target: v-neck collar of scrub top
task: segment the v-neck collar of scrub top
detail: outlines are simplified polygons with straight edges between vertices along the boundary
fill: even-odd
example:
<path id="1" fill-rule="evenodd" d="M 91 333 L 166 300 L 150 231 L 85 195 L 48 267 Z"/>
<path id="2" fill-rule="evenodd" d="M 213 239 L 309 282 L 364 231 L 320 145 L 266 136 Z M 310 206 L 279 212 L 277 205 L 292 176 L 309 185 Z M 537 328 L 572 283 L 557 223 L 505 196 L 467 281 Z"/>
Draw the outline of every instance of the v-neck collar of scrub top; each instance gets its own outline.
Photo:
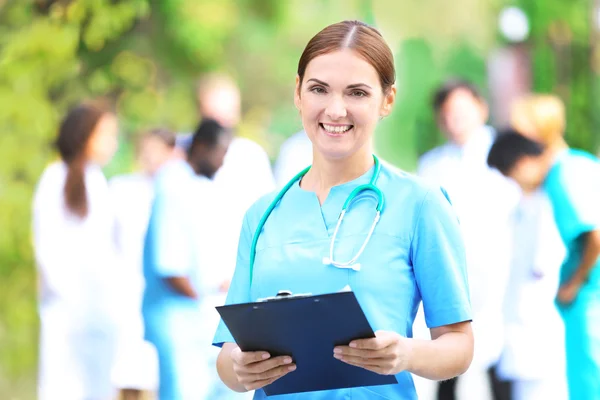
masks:
<path id="1" fill-rule="evenodd" d="M 362 175 L 355 179 L 332 187 L 328 195 L 323 204 L 320 204 L 316 192 L 303 189 L 300 185 L 301 179 L 296 182 L 290 189 L 287 194 L 303 200 L 301 203 L 306 207 L 305 212 L 312 214 L 319 210 L 321 218 L 320 229 L 323 229 L 328 237 L 332 236 L 344 203 L 353 190 L 358 186 L 369 183 L 374 173 L 374 165 Z M 348 208 L 348 212 L 351 212 L 352 204 Z M 356 197 L 355 201 L 359 201 L 360 195 Z M 375 200 L 372 207 L 375 209 Z"/>

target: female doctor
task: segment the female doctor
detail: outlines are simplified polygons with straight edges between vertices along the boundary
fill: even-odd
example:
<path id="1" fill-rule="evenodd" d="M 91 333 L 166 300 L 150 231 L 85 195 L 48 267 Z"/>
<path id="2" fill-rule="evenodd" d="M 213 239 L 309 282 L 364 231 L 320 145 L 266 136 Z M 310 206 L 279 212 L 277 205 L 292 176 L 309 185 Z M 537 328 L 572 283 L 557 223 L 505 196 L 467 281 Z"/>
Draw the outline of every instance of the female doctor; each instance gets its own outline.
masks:
<path id="1" fill-rule="evenodd" d="M 36 189 L 33 207 L 33 222 L 35 255 L 40 277 L 39 311 L 41 322 L 38 396 L 39 400 L 99 400 L 110 399 L 114 395 L 110 374 L 116 347 L 116 329 L 114 316 L 117 310 L 113 293 L 117 272 L 113 256 L 112 237 L 112 214 L 107 183 L 100 167 L 111 159 L 117 147 L 117 120 L 113 114 L 93 105 L 81 105 L 70 111 L 60 126 L 57 144 L 61 159 L 46 168 Z"/>
<path id="2" fill-rule="evenodd" d="M 358 21 L 345 21 L 325 28 L 309 42 L 300 59 L 296 81 L 295 103 L 300 112 L 304 128 L 313 144 L 313 164 L 307 172 L 296 177 L 277 195 L 267 195 L 248 209 L 242 229 L 236 269 L 227 299 L 228 304 L 249 302 L 288 289 L 295 293 L 323 294 L 338 291 L 350 285 L 377 335 L 375 339 L 357 340 L 332 350 L 331 356 L 343 362 L 381 374 L 395 374 L 399 384 L 280 396 L 287 399 L 373 399 L 417 399 L 410 373 L 437 380 L 448 379 L 464 372 L 470 364 L 473 348 L 464 249 L 457 221 L 449 201 L 439 187 L 428 187 L 417 178 L 382 165 L 373 155 L 373 135 L 378 121 L 390 113 L 396 95 L 394 63 L 391 51 L 378 31 Z M 261 388 L 296 369 L 289 356 L 272 357 L 266 352 L 242 352 L 222 322 L 216 333 L 214 344 L 222 347 L 217 364 L 219 375 L 226 385 L 238 392 L 255 390 L 255 400 L 267 397 Z M 413 320 L 422 299 L 432 341 L 411 339 Z M 369 185 L 370 190 L 361 191 L 346 209 L 344 203 L 359 185 Z M 344 221 L 337 226 L 341 211 Z M 260 218 L 266 219 L 263 227 L 259 226 Z"/>

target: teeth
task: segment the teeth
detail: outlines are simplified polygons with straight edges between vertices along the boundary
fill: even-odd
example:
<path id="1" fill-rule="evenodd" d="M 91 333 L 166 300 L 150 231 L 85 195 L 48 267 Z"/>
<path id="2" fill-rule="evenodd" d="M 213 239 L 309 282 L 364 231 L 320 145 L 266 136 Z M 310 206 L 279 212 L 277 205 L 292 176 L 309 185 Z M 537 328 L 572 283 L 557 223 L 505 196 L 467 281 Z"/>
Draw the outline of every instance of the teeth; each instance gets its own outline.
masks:
<path id="1" fill-rule="evenodd" d="M 343 133 L 351 129 L 352 125 L 336 126 L 334 126 L 323 124 L 322 125 L 327 132 L 334 133 Z"/>

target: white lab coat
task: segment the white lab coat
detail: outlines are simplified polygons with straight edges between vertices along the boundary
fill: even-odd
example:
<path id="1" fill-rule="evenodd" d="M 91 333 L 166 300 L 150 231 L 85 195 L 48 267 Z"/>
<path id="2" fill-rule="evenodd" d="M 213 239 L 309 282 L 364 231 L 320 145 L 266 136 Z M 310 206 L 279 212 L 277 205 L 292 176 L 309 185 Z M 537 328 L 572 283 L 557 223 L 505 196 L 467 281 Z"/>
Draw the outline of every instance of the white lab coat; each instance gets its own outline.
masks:
<path id="1" fill-rule="evenodd" d="M 228 276 L 232 278 L 237 256 L 237 246 L 244 216 L 248 208 L 259 198 L 275 189 L 275 184 L 270 162 L 267 154 L 261 146 L 247 138 L 235 138 L 230 145 L 225 158 L 223 166 L 218 170 L 213 180 L 222 202 L 216 211 L 219 215 L 219 226 L 235 239 L 226 241 L 228 248 L 222 247 L 223 253 L 223 265 L 227 265 L 231 270 L 227 271 Z"/>
<path id="2" fill-rule="evenodd" d="M 486 369 L 496 363 L 500 356 L 504 340 L 502 311 L 504 297 L 510 266 L 511 235 L 509 217 L 515 208 L 521 193 L 515 185 L 487 166 L 487 156 L 494 139 L 494 133 L 491 128 L 483 127 L 462 147 L 449 143 L 428 152 L 420 159 L 418 172 L 420 176 L 446 189 L 459 218 L 465 242 L 471 299 L 473 314 L 473 329 L 476 340 L 472 368 Z"/>
<path id="3" fill-rule="evenodd" d="M 113 370 L 113 381 L 116 387 L 126 389 L 155 390 L 158 386 L 158 363 L 156 351 L 150 343 L 144 340 L 144 330 L 141 306 L 144 287 L 143 266 L 143 247 L 154 193 L 152 177 L 140 173 L 114 177 L 109 181 L 109 188 L 115 214 L 115 226 L 114 237 L 117 256 L 120 267 L 119 274 L 119 343 L 116 361 Z"/>
<path id="4" fill-rule="evenodd" d="M 551 205 L 544 192 L 538 191 L 522 198 L 512 220 L 514 232 L 513 258 L 508 288 L 509 295 L 505 298 L 505 308 L 506 338 L 503 352 L 498 368 L 499 375 L 508 380 L 530 382 L 528 388 L 535 382 L 539 394 L 535 394 L 529 390 L 528 394 L 516 392 L 517 399 L 532 400 L 551 398 L 562 400 L 566 399 L 566 384 L 564 326 L 554 303 L 559 283 L 559 271 L 566 251 L 554 221 Z"/>
<path id="5" fill-rule="evenodd" d="M 281 145 L 278 157 L 274 167 L 274 173 L 277 186 L 281 188 L 285 186 L 292 178 L 305 168 L 312 164 L 313 152 L 313 146 L 305 131 L 300 131 L 289 138 Z"/>
<path id="6" fill-rule="evenodd" d="M 61 161 L 46 167 L 37 187 L 33 203 L 33 224 L 35 255 L 40 279 L 39 309 L 41 324 L 38 393 L 40 400 L 56 400 L 110 399 L 114 394 L 110 376 L 110 372 L 116 349 L 116 334 L 115 311 L 118 306 L 112 292 L 118 277 L 112 244 L 113 215 L 111 210 L 106 179 L 99 167 L 90 165 L 85 169 L 85 179 L 89 209 L 89 215 L 82 220 L 70 214 L 66 208 L 63 191 L 68 168 Z"/>

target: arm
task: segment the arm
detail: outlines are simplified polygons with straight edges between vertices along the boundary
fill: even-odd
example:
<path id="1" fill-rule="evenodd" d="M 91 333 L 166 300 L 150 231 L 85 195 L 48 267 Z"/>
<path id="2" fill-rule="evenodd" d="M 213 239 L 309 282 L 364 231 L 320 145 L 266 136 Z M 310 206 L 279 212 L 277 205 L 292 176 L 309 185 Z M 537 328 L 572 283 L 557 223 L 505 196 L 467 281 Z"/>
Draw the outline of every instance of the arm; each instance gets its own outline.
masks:
<path id="1" fill-rule="evenodd" d="M 581 260 L 578 266 L 570 280 L 561 286 L 557 296 L 559 301 L 564 304 L 569 304 L 574 301 L 581 288 L 586 282 L 592 270 L 596 264 L 600 255 L 600 230 L 598 229 L 585 233 L 585 242 Z"/>
<path id="2" fill-rule="evenodd" d="M 192 299 L 198 299 L 198 295 L 192 285 L 190 281 L 187 277 L 166 277 L 164 279 L 172 289 L 183 296 L 188 297 Z"/>
<path id="3" fill-rule="evenodd" d="M 375 333 L 377 338 L 353 341 L 349 346 L 339 346 L 334 349 L 334 357 L 349 364 L 375 372 L 379 374 L 394 375 L 404 371 L 408 371 L 416 375 L 433 380 L 443 380 L 452 378 L 465 372 L 469 367 L 473 354 L 473 337 L 470 321 L 430 329 L 432 340 L 424 340 L 405 338 L 394 332 L 380 331 Z"/>
<path id="4" fill-rule="evenodd" d="M 473 336 L 471 330 L 467 280 L 466 276 L 464 247 L 457 220 L 453 213 L 449 202 L 439 190 L 433 190 L 425 196 L 416 224 L 412 250 L 413 268 L 416 282 L 422 297 L 427 324 L 430 328 L 432 340 L 420 340 L 404 337 L 395 332 L 383 331 L 376 332 L 376 338 L 355 341 L 346 346 L 339 346 L 334 349 L 334 357 L 350 364 L 382 374 L 396 374 L 405 370 L 428 379 L 447 379 L 463 373 L 471 363 L 473 352 Z"/>
<path id="5" fill-rule="evenodd" d="M 273 382 L 296 368 L 289 356 L 272 357 L 265 351 L 251 352 L 242 352 L 224 323 L 221 320 L 212 344 L 222 346 L 217 360 L 216 367 L 220 378 L 226 386 L 237 392 L 242 392 L 259 389 Z M 239 242 L 237 259 L 235 271 L 228 294 L 226 304 L 233 304 L 246 303 L 250 301 L 250 283 L 249 258 L 253 232 L 248 220 L 248 214 L 252 212 L 255 207 L 252 207 L 244 219 Z"/>

